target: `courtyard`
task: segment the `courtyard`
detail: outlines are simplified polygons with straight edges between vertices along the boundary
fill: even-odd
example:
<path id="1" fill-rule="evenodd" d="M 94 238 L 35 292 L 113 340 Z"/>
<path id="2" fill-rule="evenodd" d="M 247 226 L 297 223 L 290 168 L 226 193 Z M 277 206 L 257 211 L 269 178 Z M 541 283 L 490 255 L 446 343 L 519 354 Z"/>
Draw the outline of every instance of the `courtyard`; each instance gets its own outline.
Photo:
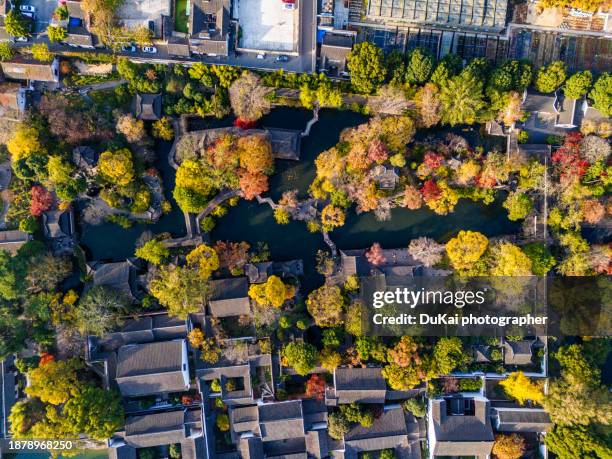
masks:
<path id="1" fill-rule="evenodd" d="M 299 5 L 296 1 L 295 9 L 286 9 L 282 0 L 236 0 L 234 4 L 235 16 L 240 25 L 239 48 L 248 50 L 293 53 L 298 51 L 299 15 Z"/>

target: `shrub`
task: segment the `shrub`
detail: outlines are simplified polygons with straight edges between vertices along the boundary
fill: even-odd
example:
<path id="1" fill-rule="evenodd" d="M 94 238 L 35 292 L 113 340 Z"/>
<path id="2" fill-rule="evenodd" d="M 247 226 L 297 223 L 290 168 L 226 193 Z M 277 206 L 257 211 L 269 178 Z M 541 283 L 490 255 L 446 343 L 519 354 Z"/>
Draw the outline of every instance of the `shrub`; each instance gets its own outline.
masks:
<path id="1" fill-rule="evenodd" d="M 405 401 L 402 406 L 405 411 L 410 412 L 413 416 L 418 417 L 424 417 L 426 414 L 426 404 L 424 400 L 420 398 L 412 398 Z"/>
<path id="2" fill-rule="evenodd" d="M 464 378 L 459 380 L 459 387 L 461 391 L 467 391 L 472 392 L 481 390 L 482 384 L 482 380 L 479 378 Z"/>
<path id="3" fill-rule="evenodd" d="M 228 431 L 230 427 L 229 417 L 226 413 L 222 413 L 218 415 L 217 414 L 216 425 L 220 432 L 226 432 Z"/>

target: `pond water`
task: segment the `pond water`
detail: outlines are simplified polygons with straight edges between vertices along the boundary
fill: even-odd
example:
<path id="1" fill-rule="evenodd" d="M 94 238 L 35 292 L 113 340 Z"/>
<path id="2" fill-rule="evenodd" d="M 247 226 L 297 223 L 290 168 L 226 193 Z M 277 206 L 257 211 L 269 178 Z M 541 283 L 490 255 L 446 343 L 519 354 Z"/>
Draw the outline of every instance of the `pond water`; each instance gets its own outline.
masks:
<path id="1" fill-rule="evenodd" d="M 413 237 L 428 236 L 441 241 L 449 240 L 459 229 L 476 230 L 490 236 L 517 232 L 519 224 L 509 221 L 500 201 L 488 206 L 461 199 L 453 214 L 441 217 L 426 209 L 415 211 L 404 209 L 393 209 L 391 221 L 377 222 L 372 213 L 357 215 L 353 209 L 349 210 L 345 226 L 331 233 L 331 237 L 340 249 L 369 247 L 373 242 L 379 242 L 385 247 L 405 247 Z M 316 250 L 327 248 L 320 233 L 308 233 L 305 223 L 293 222 L 287 225 L 276 225 L 271 207 L 252 201 L 241 200 L 237 206 L 230 208 L 228 214 L 219 220 L 211 235 L 212 240 L 248 241 L 253 247 L 258 241 L 267 242 L 274 260 L 304 259 L 306 275 L 306 287 L 316 285 L 319 281 L 314 269 Z M 360 124 L 367 119 L 363 116 L 349 111 L 322 110 L 319 121 L 314 125 L 309 136 L 302 141 L 301 162 L 278 161 L 275 175 L 271 178 L 269 195 L 276 201 L 285 190 L 298 189 L 304 196 L 315 175 L 314 160 L 320 152 L 336 144 L 342 129 Z M 93 259 L 107 259 L 118 260 L 133 255 L 135 241 L 143 231 L 148 230 L 157 233 L 166 231 L 175 236 L 185 235 L 183 216 L 172 199 L 173 211 L 160 219 L 158 223 L 150 225 L 145 224 L 135 225 L 126 231 L 116 225 L 107 223 L 97 226 L 83 225 L 81 241 Z M 277 108 L 260 122 L 261 126 L 302 130 L 312 115 L 311 111 L 300 109 Z M 160 144 L 158 151 L 159 158 L 156 165 L 163 175 L 167 197 L 171 199 L 171 192 L 174 186 L 174 170 L 168 165 L 166 157 L 170 144 Z M 230 120 L 214 121 L 202 120 L 199 127 L 228 125 Z"/>

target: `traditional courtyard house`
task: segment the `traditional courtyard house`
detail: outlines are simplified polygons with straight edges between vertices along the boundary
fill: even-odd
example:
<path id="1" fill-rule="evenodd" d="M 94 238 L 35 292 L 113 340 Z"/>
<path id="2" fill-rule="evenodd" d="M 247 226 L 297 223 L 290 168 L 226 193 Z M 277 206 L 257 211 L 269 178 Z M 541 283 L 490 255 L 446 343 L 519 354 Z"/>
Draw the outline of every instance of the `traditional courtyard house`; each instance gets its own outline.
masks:
<path id="1" fill-rule="evenodd" d="M 384 404 L 387 391 L 386 386 L 386 382 L 381 373 L 381 368 L 376 367 L 372 368 L 335 368 L 333 376 L 333 387 L 328 388 L 326 392 L 326 404 L 333 406 L 340 404 L 359 403 Z"/>

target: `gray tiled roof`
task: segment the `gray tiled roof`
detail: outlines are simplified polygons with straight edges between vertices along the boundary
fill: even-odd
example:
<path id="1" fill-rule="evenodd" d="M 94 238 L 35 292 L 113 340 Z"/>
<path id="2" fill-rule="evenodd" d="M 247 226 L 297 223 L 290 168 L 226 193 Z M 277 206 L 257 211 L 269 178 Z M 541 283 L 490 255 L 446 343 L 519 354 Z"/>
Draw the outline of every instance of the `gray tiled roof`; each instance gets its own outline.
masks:
<path id="1" fill-rule="evenodd" d="M 136 447 L 144 447 L 177 443 L 185 438 L 184 413 L 182 409 L 176 411 L 152 413 L 141 416 L 127 417 L 125 425 L 125 439 L 127 444 Z"/>
<path id="2" fill-rule="evenodd" d="M 261 438 L 265 441 L 284 440 L 304 436 L 304 425 L 302 411 L 301 401 L 296 401 L 282 402 L 260 405 L 258 407 Z"/>
<path id="3" fill-rule="evenodd" d="M 211 315 L 218 317 L 225 317 L 245 315 L 251 315 L 250 301 L 248 295 L 248 281 L 246 277 L 215 280 L 210 282 L 211 290 L 211 296 L 209 300 L 209 304 Z"/>
<path id="4" fill-rule="evenodd" d="M 448 455 L 452 456 L 459 455 L 483 455 L 490 454 L 493 445 L 494 437 L 489 415 L 489 402 L 481 399 L 474 400 L 475 410 L 474 415 L 447 415 L 447 401 L 443 399 L 431 400 L 432 419 L 435 439 L 434 455 Z"/>
<path id="5" fill-rule="evenodd" d="M 263 459 L 264 457 L 263 447 L 261 439 L 258 437 L 241 438 L 238 447 L 240 454 L 241 452 L 242 459 Z"/>
<path id="6" fill-rule="evenodd" d="M 335 393 L 339 403 L 350 403 L 354 402 L 369 403 L 384 403 L 386 391 L 386 383 L 381 373 L 381 368 L 337 368 L 334 372 L 334 377 Z"/>
<path id="7" fill-rule="evenodd" d="M 522 109 L 529 112 L 556 113 L 554 106 L 555 96 L 553 95 L 542 94 L 532 91 L 528 91 L 526 95 L 525 99 L 522 105 Z"/>
<path id="8" fill-rule="evenodd" d="M 186 390 L 186 383 L 182 372 L 184 339 L 179 341 L 159 342 L 121 346 L 118 352 L 116 381 L 123 396 L 133 396 L 182 391 Z"/>
<path id="9" fill-rule="evenodd" d="M 405 415 L 403 409 L 399 408 L 386 410 L 380 417 L 376 419 L 371 427 L 364 427 L 358 424 L 352 427 L 344 436 L 345 442 L 348 442 L 367 439 L 369 440 L 376 439 L 383 437 L 395 437 L 407 435 L 407 431 Z"/>
<path id="10" fill-rule="evenodd" d="M 161 117 L 162 109 L 162 99 L 161 94 L 141 94 L 136 94 L 134 104 L 136 117 L 143 120 L 156 120 Z"/>
<path id="11" fill-rule="evenodd" d="M 43 63 L 19 57 L 16 57 L 10 61 L 0 62 L 0 66 L 5 77 L 7 78 L 19 80 L 27 80 L 49 82 L 53 82 L 58 80 L 59 76 L 55 74 L 51 63 Z"/>
<path id="12" fill-rule="evenodd" d="M 93 268 L 93 284 L 96 286 L 106 286 L 121 292 L 129 297 L 133 296 L 131 284 L 132 278 L 131 271 L 132 273 L 133 267 L 126 261 L 121 262 L 101 263 Z"/>
<path id="13" fill-rule="evenodd" d="M 528 340 L 523 340 L 519 341 L 504 341 L 504 363 L 510 365 L 528 365 L 532 363 L 532 348 L 533 342 Z"/>
<path id="14" fill-rule="evenodd" d="M 497 430 L 504 432 L 546 432 L 552 425 L 550 417 L 544 410 L 540 409 L 516 408 L 495 408 L 497 416 Z"/>

